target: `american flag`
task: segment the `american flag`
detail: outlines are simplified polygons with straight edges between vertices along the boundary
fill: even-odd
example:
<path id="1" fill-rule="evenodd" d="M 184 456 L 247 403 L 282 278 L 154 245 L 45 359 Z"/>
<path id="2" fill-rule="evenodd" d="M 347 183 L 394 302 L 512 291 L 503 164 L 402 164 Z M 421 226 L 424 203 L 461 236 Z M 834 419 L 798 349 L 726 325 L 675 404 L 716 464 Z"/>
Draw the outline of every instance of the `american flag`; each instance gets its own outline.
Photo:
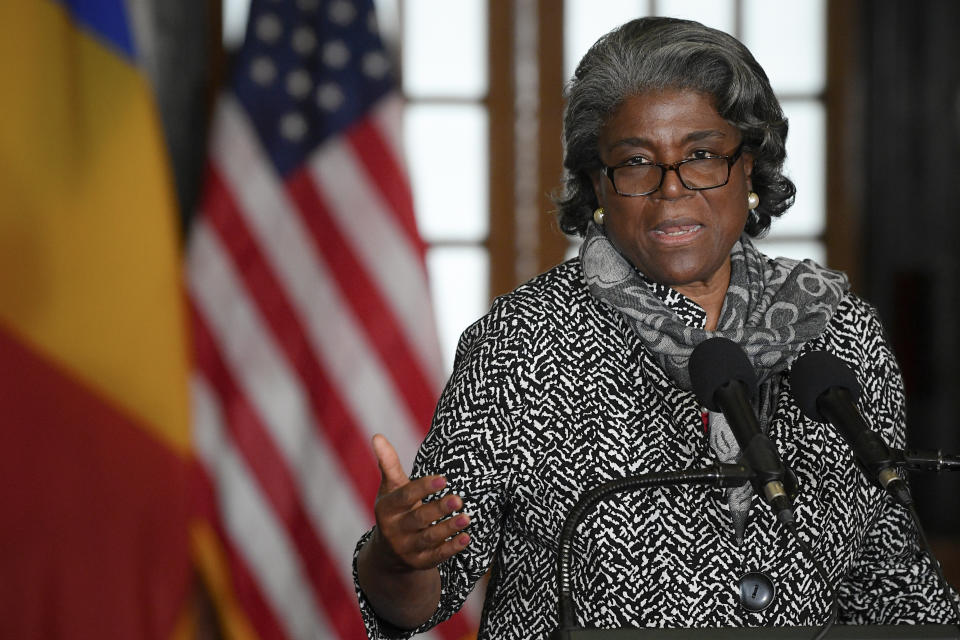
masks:
<path id="1" fill-rule="evenodd" d="M 356 539 L 371 524 L 380 475 L 369 443 L 373 433 L 384 432 L 408 465 L 431 419 L 443 371 L 425 278 L 424 247 L 418 235 L 399 142 L 401 106 L 370 0 L 253 0 L 244 44 L 237 57 L 230 89 L 221 96 L 213 120 L 204 193 L 190 238 L 188 276 L 195 358 L 192 392 L 199 474 L 210 535 L 202 564 L 228 637 L 355 639 L 365 637 L 353 590 L 352 559 Z M 434 630 L 433 638 L 469 637 L 476 624 L 462 614 Z M 227 571 L 210 569 L 219 561 Z"/>

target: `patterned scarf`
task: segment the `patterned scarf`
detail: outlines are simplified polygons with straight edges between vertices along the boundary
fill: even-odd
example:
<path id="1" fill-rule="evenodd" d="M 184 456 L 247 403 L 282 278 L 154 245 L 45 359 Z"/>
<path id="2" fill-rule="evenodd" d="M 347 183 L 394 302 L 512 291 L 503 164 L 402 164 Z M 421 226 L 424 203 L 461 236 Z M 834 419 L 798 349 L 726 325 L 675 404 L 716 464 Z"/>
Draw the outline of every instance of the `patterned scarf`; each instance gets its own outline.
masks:
<path id="1" fill-rule="evenodd" d="M 671 379 L 683 390 L 691 390 L 687 365 L 692 349 L 705 339 L 716 336 L 728 338 L 743 347 L 757 374 L 760 386 L 757 408 L 762 429 L 766 432 L 775 409 L 780 373 L 789 367 L 803 344 L 819 336 L 824 330 L 849 286 L 844 274 L 821 267 L 810 260 L 770 259 L 759 252 L 744 234 L 731 250 L 731 277 L 716 331 L 686 325 L 657 292 L 667 288 L 650 281 L 614 248 L 600 227 L 591 223 L 579 253 L 588 288 L 592 295 L 620 312 Z M 722 414 L 711 412 L 709 418 L 710 447 L 720 462 L 736 462 L 740 456 L 740 448 Z M 754 492 L 748 483 L 742 487 L 727 489 L 727 495 L 737 540 L 741 542 Z"/>

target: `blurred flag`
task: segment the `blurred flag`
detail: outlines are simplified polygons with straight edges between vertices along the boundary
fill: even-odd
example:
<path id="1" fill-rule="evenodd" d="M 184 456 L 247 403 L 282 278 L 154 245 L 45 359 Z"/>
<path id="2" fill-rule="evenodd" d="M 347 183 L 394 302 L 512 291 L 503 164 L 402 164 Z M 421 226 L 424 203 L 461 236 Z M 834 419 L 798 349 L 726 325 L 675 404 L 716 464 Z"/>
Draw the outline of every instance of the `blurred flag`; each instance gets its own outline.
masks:
<path id="1" fill-rule="evenodd" d="M 356 639 L 365 637 L 353 590 L 352 559 L 356 539 L 370 524 L 380 475 L 368 441 L 375 432 L 385 432 L 408 464 L 430 422 L 441 383 L 440 357 L 426 283 L 423 246 L 418 236 L 399 143 L 401 107 L 370 1 L 253 0 L 245 42 L 237 57 L 230 89 L 221 97 L 214 118 L 204 194 L 190 241 L 188 264 L 196 369 L 192 382 L 196 445 L 204 470 L 209 526 L 200 537 L 203 565 L 229 637 Z M 460 615 L 431 634 L 435 639 L 468 637 L 476 625 Z"/>
<path id="2" fill-rule="evenodd" d="M 169 638 L 189 631 L 185 611 L 191 574 L 186 491 L 189 449 L 186 327 L 172 185 L 150 88 L 138 69 L 123 0 L 4 0 L 0 5 L 0 87 L 0 342 L 0 506 L 0 638 Z"/>

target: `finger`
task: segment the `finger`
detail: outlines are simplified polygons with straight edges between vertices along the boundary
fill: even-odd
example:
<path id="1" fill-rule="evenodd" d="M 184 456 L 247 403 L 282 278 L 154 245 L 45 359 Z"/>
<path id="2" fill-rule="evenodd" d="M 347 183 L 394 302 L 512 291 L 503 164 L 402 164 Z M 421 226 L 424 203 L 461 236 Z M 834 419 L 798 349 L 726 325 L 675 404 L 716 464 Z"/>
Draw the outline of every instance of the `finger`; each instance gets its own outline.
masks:
<path id="1" fill-rule="evenodd" d="M 388 493 L 409 483 L 409 478 L 403 469 L 399 457 L 391 443 L 381 434 L 375 434 L 372 440 L 373 449 L 378 461 L 381 473 L 381 482 L 380 493 Z"/>
<path id="2" fill-rule="evenodd" d="M 468 545 L 471 540 L 469 534 L 461 533 L 454 537 L 428 549 L 420 552 L 413 552 L 405 554 L 407 566 L 414 569 L 427 569 L 435 567 L 444 561 L 460 552 Z"/>
<path id="3" fill-rule="evenodd" d="M 438 565 L 444 561 L 462 551 L 469 544 L 471 537 L 465 533 L 460 533 L 450 540 L 436 547 L 426 555 L 426 562 L 428 566 L 433 567 Z"/>
<path id="4" fill-rule="evenodd" d="M 458 515 L 448 518 L 424 530 L 417 538 L 414 549 L 416 551 L 426 551 L 435 548 L 443 543 L 448 539 L 454 537 L 468 526 L 471 520 L 467 514 L 458 514 Z"/>
<path id="5" fill-rule="evenodd" d="M 424 499 L 440 490 L 446 486 L 446 480 L 441 476 L 427 476 L 412 481 L 408 480 L 406 484 L 391 492 L 386 494 L 381 493 L 376 505 L 377 509 L 385 509 L 390 512 L 406 512 L 419 507 Z"/>
<path id="6" fill-rule="evenodd" d="M 459 496 L 451 494 L 437 500 L 433 500 L 411 510 L 404 516 L 401 526 L 408 531 L 416 531 L 425 529 L 435 522 L 443 519 L 447 516 L 463 507 L 463 503 Z"/>

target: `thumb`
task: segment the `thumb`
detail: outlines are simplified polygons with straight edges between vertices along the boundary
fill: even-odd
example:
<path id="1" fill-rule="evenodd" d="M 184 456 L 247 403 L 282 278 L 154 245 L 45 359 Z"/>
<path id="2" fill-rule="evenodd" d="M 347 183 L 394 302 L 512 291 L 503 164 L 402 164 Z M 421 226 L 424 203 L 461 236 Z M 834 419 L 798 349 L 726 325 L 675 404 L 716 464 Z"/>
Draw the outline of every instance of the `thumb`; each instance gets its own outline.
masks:
<path id="1" fill-rule="evenodd" d="M 381 434 L 376 434 L 372 440 L 373 449 L 376 456 L 381 473 L 381 482 L 380 493 L 384 494 L 394 490 L 408 483 L 409 479 L 402 466 L 398 456 L 392 444 Z"/>

